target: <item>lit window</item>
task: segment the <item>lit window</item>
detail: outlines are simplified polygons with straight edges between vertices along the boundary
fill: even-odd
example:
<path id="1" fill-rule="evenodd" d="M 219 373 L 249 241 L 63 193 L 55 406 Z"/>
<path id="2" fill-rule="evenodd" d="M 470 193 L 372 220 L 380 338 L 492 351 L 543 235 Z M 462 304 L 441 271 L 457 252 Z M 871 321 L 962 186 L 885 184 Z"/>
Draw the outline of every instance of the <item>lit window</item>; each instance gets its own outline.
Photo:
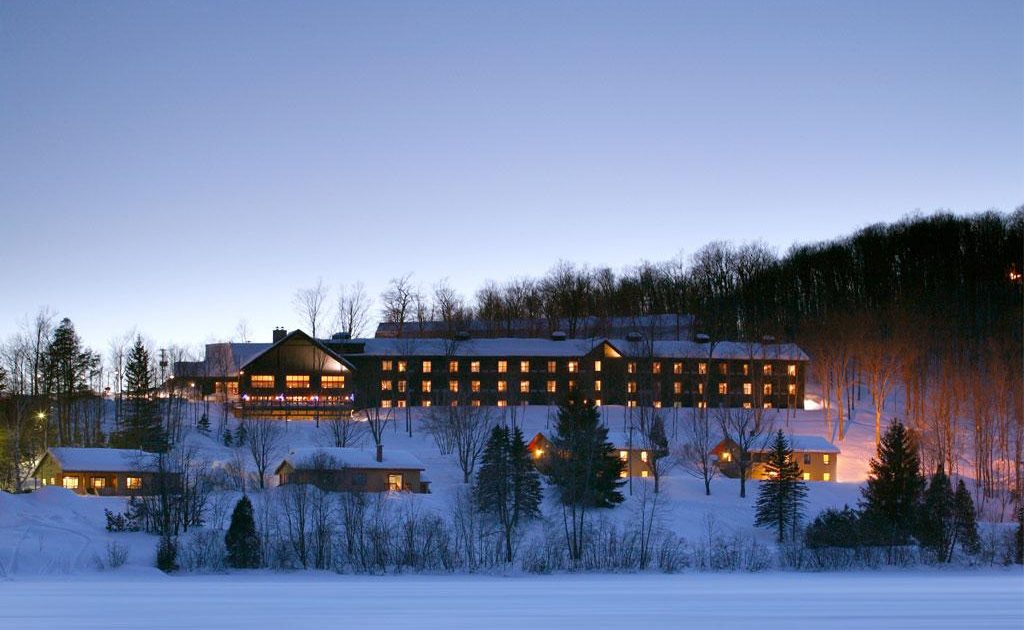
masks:
<path id="1" fill-rule="evenodd" d="M 381 407 L 384 408 L 391 408 L 392 406 L 392 401 L 386 399 L 381 401 Z M 405 401 L 400 401 L 403 402 Z"/>
<path id="2" fill-rule="evenodd" d="M 767 409 L 771 409 L 772 407 L 772 403 L 770 402 L 765 402 L 763 406 L 763 408 Z"/>
<path id="3" fill-rule="evenodd" d="M 449 372 L 453 373 L 457 373 L 459 369 L 459 364 L 457 360 L 453 360 L 449 361 Z"/>
<path id="4" fill-rule="evenodd" d="M 126 478 L 126 485 L 127 489 L 132 490 L 136 490 L 141 489 L 142 485 L 142 481 L 141 477 L 130 476 Z"/>
<path id="5" fill-rule="evenodd" d="M 403 380 L 399 380 L 397 383 L 397 388 L 398 392 L 403 393 L 407 392 L 407 381 Z"/>
<path id="6" fill-rule="evenodd" d="M 550 393 L 555 393 L 557 389 L 556 381 L 554 380 L 548 380 L 547 383 L 547 392 Z"/>
<path id="7" fill-rule="evenodd" d="M 823 481 L 830 481 L 831 477 L 830 473 L 826 472 L 824 473 L 823 474 Z"/>
<path id="8" fill-rule="evenodd" d="M 497 380 L 497 391 L 500 392 L 506 392 L 507 390 L 507 381 L 503 380 L 499 380 L 498 382 Z"/>
<path id="9" fill-rule="evenodd" d="M 728 373 L 728 364 L 724 362 L 723 362 L 719 364 L 719 373 L 723 375 L 729 374 Z"/>
<path id="10" fill-rule="evenodd" d="M 599 398 L 594 401 L 595 406 L 600 407 L 602 403 L 601 398 L 600 400 Z"/>
<path id="11" fill-rule="evenodd" d="M 722 461 L 727 462 L 731 462 L 732 460 L 731 452 L 727 451 L 724 451 L 721 455 L 721 457 Z"/>
<path id="12" fill-rule="evenodd" d="M 705 401 L 701 400 L 703 401 L 698 401 L 698 408 L 707 408 L 707 401 Z"/>
<path id="13" fill-rule="evenodd" d="M 796 390 L 796 385 L 794 384 L 789 384 L 787 388 L 787 391 L 789 395 L 796 395 L 797 391 Z"/>
<path id="14" fill-rule="evenodd" d="M 475 393 L 477 393 L 481 391 L 481 381 L 479 380 L 472 380 L 471 383 L 471 391 Z"/>
<path id="15" fill-rule="evenodd" d="M 286 387 L 289 389 L 305 389 L 309 388 L 309 383 L 310 377 L 307 375 L 286 375 Z"/>
<path id="16" fill-rule="evenodd" d="M 345 375 L 326 375 L 321 377 L 321 389 L 342 389 L 345 385 Z"/>
<path id="17" fill-rule="evenodd" d="M 772 374 L 772 365 L 770 364 L 764 364 L 763 367 L 763 374 L 767 376 L 773 375 Z"/>
<path id="18" fill-rule="evenodd" d="M 830 455 L 826 453 L 827 454 L 823 454 L 823 464 L 827 465 L 830 464 Z"/>
<path id="19" fill-rule="evenodd" d="M 619 459 L 622 461 L 627 461 L 628 459 L 628 451 L 626 450 L 620 450 L 619 453 Z"/>
<path id="20" fill-rule="evenodd" d="M 621 478 L 627 478 L 628 476 L 628 472 L 624 470 L 622 471 L 620 471 L 619 476 Z"/>
<path id="21" fill-rule="evenodd" d="M 422 373 L 431 373 L 432 369 L 432 362 L 429 360 L 422 360 Z"/>
<path id="22" fill-rule="evenodd" d="M 400 408 L 406 408 L 407 406 L 407 401 L 403 399 L 397 401 L 397 407 Z M 388 403 L 389 403 L 389 407 L 391 401 L 384 401 Z"/>
<path id="23" fill-rule="evenodd" d="M 520 363 L 520 372 L 525 373 L 529 372 L 530 368 L 530 362 L 527 360 L 521 360 Z"/>
<path id="24" fill-rule="evenodd" d="M 252 388 L 274 388 L 274 375 L 250 375 L 250 383 Z"/>
<path id="25" fill-rule="evenodd" d="M 91 485 L 93 489 L 101 489 L 106 487 L 106 479 L 102 477 L 93 477 L 91 480 Z"/>
<path id="26" fill-rule="evenodd" d="M 406 372 L 407 370 L 407 362 L 403 360 L 399 360 L 397 364 L 398 372 Z"/>
<path id="27" fill-rule="evenodd" d="M 649 471 L 645 470 L 642 470 L 641 473 L 641 477 L 646 478 L 649 476 Z"/>
<path id="28" fill-rule="evenodd" d="M 393 361 L 391 360 L 382 360 L 381 367 L 382 365 L 382 371 L 391 371 L 393 368 Z"/>
<path id="29" fill-rule="evenodd" d="M 763 391 L 764 395 L 771 395 L 772 393 L 772 384 L 770 383 L 767 383 L 763 384 Z"/>
<path id="30" fill-rule="evenodd" d="M 797 370 L 797 366 L 794 364 L 788 364 L 787 369 L 787 374 L 792 377 L 796 376 Z"/>
<path id="31" fill-rule="evenodd" d="M 421 392 L 428 393 L 432 392 L 432 381 L 428 380 L 423 380 L 421 383 Z"/>
<path id="32" fill-rule="evenodd" d="M 503 400 L 498 400 L 497 403 L 497 407 L 506 407 L 507 405 L 507 401 Z"/>
<path id="33" fill-rule="evenodd" d="M 698 383 L 698 394 L 703 395 L 704 393 L 704 384 L 702 383 Z"/>
<path id="34" fill-rule="evenodd" d="M 749 383 L 743 383 L 743 394 L 746 395 L 751 395 L 752 393 L 752 384 L 748 382 Z"/>
<path id="35" fill-rule="evenodd" d="M 470 370 L 473 373 L 479 373 L 480 371 L 480 361 L 476 360 L 478 361 L 471 361 Z"/>
<path id="36" fill-rule="evenodd" d="M 555 373 L 557 370 L 557 365 L 556 361 L 547 361 L 547 371 L 550 373 Z"/>
<path id="37" fill-rule="evenodd" d="M 497 369 L 498 373 L 506 373 L 507 371 L 507 361 L 503 360 L 499 360 L 497 364 Z"/>
<path id="38" fill-rule="evenodd" d="M 627 384 L 627 392 L 631 394 L 635 394 L 637 390 L 637 383 L 634 381 L 629 381 Z"/>
<path id="39" fill-rule="evenodd" d="M 481 405 L 481 401 L 477 399 L 475 399 L 471 401 L 471 406 L 474 407 L 480 407 Z"/>
<path id="40" fill-rule="evenodd" d="M 718 386 L 718 393 L 721 395 L 726 395 L 728 392 L 728 387 L 727 383 L 719 383 Z"/>
<path id="41" fill-rule="evenodd" d="M 456 400 L 451 400 L 450 402 L 450 406 L 453 407 L 457 407 L 458 405 L 458 401 Z"/>
<path id="42" fill-rule="evenodd" d="M 745 377 L 749 375 L 749 365 L 748 363 L 744 363 L 743 365 L 742 363 L 742 373 Z"/>
<path id="43" fill-rule="evenodd" d="M 673 384 L 673 393 L 679 396 L 682 392 L 682 385 L 681 381 L 674 381 Z"/>
<path id="44" fill-rule="evenodd" d="M 422 399 L 421 406 L 424 407 L 431 407 L 432 402 L 428 399 L 424 399 L 423 401 Z"/>
<path id="45" fill-rule="evenodd" d="M 544 450 L 539 448 L 535 448 L 533 452 L 533 455 L 535 459 L 539 459 L 543 456 L 544 452 Z"/>
<path id="46" fill-rule="evenodd" d="M 652 374 L 661 374 L 661 362 L 653 362 L 652 365 Z"/>
<path id="47" fill-rule="evenodd" d="M 453 379 L 454 380 L 449 380 L 449 391 L 456 393 L 459 391 L 459 385 L 458 381 Z"/>
<path id="48" fill-rule="evenodd" d="M 805 481 L 809 481 L 811 477 L 810 473 L 808 472 L 803 472 L 802 475 L 803 480 Z"/>
<path id="49" fill-rule="evenodd" d="M 392 381 L 390 380 L 382 380 L 381 383 L 381 391 L 392 391 Z"/>
<path id="50" fill-rule="evenodd" d="M 656 400 L 652 402 L 654 408 L 656 408 L 660 409 L 662 406 L 662 405 L 661 401 Z"/>
<path id="51" fill-rule="evenodd" d="M 527 380 L 521 380 L 519 385 L 519 389 L 520 393 L 529 393 L 530 389 L 530 382 Z"/>
<path id="52" fill-rule="evenodd" d="M 678 375 L 683 373 L 683 363 L 681 362 L 674 362 L 673 365 L 673 373 Z"/>
<path id="53" fill-rule="evenodd" d="M 567 364 L 568 372 L 573 373 L 578 372 L 578 365 L 579 367 L 578 361 L 570 360 Z"/>
<path id="54" fill-rule="evenodd" d="M 635 400 L 629 400 L 627 403 L 627 407 L 633 408 L 637 407 L 637 401 Z"/>
<path id="55" fill-rule="evenodd" d="M 403 488 L 403 479 L 401 474 L 388 474 L 388 491 L 401 491 Z"/>
<path id="56" fill-rule="evenodd" d="M 594 391 L 596 392 L 600 392 L 602 388 L 602 381 L 600 380 L 595 380 L 594 383 Z"/>
<path id="57" fill-rule="evenodd" d="M 707 374 L 707 364 L 702 362 L 698 364 L 698 374 L 702 375 Z"/>
<path id="58" fill-rule="evenodd" d="M 742 406 L 745 409 L 750 409 L 752 408 L 752 404 L 748 401 L 749 402 L 744 402 Z"/>
<path id="59" fill-rule="evenodd" d="M 594 365 L 594 371 L 597 372 L 601 372 L 602 370 L 602 362 L 599 360 L 595 360 Z"/>
<path id="60" fill-rule="evenodd" d="M 646 463 L 647 461 L 648 463 L 648 452 L 646 451 L 641 451 L 641 461 Z"/>
<path id="61" fill-rule="evenodd" d="M 631 361 L 627 363 L 627 373 L 630 374 L 635 374 L 636 372 L 637 366 L 636 362 L 632 361 Z"/>
<path id="62" fill-rule="evenodd" d="M 573 380 L 569 380 L 568 383 L 568 391 L 573 392 L 577 391 L 577 381 Z"/>

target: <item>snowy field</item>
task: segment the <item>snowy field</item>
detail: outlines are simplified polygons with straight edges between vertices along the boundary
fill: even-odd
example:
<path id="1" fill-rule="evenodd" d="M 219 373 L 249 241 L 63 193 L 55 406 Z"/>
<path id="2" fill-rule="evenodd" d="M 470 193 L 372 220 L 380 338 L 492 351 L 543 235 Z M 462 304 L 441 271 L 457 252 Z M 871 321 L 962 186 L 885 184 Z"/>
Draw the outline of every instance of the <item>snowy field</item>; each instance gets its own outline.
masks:
<path id="1" fill-rule="evenodd" d="M 269 574 L 196 577 L 95 576 L 87 580 L 28 580 L 0 583 L 0 628 L 36 629 L 123 628 L 206 628 L 246 630 L 325 627 L 518 629 L 523 628 L 776 628 L 797 626 L 821 628 L 1024 628 L 1024 578 L 1019 571 L 961 572 L 909 571 L 844 574 L 793 574 L 574 575 L 521 577 L 437 576 L 344 577 L 327 574 Z"/>

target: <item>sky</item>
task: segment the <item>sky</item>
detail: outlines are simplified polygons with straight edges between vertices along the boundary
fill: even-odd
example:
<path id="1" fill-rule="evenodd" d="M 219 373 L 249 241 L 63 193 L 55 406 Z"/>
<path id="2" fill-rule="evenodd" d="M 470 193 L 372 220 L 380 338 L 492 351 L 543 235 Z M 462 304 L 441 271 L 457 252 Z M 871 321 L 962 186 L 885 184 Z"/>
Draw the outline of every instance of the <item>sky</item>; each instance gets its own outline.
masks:
<path id="1" fill-rule="evenodd" d="M 764 241 L 783 253 L 794 243 L 819 241 L 914 212 L 1012 210 L 1024 201 L 1024 2 L 1007 2 L 364 2 L 84 3 L 0 1 L 0 341 L 42 305 L 72 319 L 86 342 L 102 350 L 110 338 L 134 328 L 161 344 L 193 344 L 229 337 L 244 317 L 255 340 L 267 340 L 273 326 L 299 327 L 290 299 L 299 287 L 362 281 L 375 296 L 394 277 L 410 272 L 426 287 L 442 277 L 469 296 L 486 280 L 542 274 L 560 260 L 615 268 L 689 255 L 709 240 Z"/>

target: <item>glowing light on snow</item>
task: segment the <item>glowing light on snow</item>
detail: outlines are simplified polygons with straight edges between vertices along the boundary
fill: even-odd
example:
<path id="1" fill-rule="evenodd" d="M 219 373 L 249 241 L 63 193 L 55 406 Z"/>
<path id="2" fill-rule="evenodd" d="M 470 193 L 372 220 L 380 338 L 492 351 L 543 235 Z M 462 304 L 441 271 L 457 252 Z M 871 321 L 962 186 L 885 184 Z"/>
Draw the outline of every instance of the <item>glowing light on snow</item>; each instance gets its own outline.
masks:
<path id="1" fill-rule="evenodd" d="M 804 398 L 804 406 L 805 410 L 821 410 L 822 406 L 820 402 L 816 400 L 809 398 Z"/>

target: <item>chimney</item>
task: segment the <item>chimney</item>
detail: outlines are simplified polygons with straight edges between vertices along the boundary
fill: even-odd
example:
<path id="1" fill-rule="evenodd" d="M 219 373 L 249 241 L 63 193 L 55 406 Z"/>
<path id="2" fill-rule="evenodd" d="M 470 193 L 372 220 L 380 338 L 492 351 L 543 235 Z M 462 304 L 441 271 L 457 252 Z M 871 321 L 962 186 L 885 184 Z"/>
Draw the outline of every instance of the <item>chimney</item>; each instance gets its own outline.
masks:
<path id="1" fill-rule="evenodd" d="M 567 337 L 566 333 L 563 331 L 553 331 L 550 336 L 551 340 L 556 341 L 565 341 Z"/>
<path id="2" fill-rule="evenodd" d="M 282 340 L 287 334 L 287 330 L 281 327 L 275 327 L 273 331 L 272 342 L 276 343 Z"/>
<path id="3" fill-rule="evenodd" d="M 378 462 L 382 462 L 383 458 L 383 449 L 382 444 L 377 444 L 376 449 L 376 461 Z"/>

